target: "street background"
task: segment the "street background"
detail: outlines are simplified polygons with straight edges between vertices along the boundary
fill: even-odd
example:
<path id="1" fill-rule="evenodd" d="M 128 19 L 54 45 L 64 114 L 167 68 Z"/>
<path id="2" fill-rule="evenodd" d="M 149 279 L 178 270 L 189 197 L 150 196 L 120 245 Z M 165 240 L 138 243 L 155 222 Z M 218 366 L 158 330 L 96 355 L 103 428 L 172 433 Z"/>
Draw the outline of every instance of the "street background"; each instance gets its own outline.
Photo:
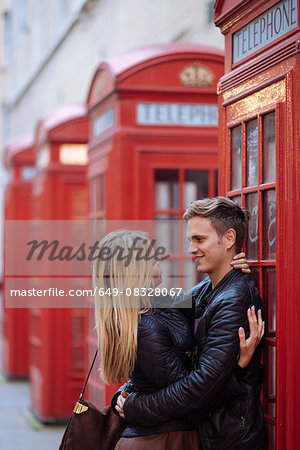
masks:
<path id="1" fill-rule="evenodd" d="M 225 48 L 223 37 L 213 21 L 213 0 L 144 0 L 57 0 L 2 0 L 0 4 L 0 206 L 0 256 L 3 254 L 3 234 L 4 196 L 5 188 L 13 178 L 12 169 L 3 165 L 5 149 L 10 142 L 21 137 L 35 134 L 38 120 L 60 107 L 71 105 L 85 105 L 90 84 L 96 68 L 103 61 L 111 57 L 139 47 L 164 43 L 193 43 L 212 46 L 221 49 Z M 0 382 L 1 407 L 0 412 L 0 448 L 8 450 L 25 449 L 23 450 L 57 450 L 64 427 L 42 425 L 31 412 L 32 399 L 30 398 L 29 381 L 10 381 L 5 378 L 1 369 Z M 0 257 L 0 278 L 3 276 L 3 257 Z M 58 386 L 63 382 L 59 378 L 50 381 Z M 78 319 L 77 336 L 81 332 L 80 317 Z M 25 176 L 35 176 L 31 168 Z M 5 350 L 1 344 L 1 362 Z M 1 326 L 4 319 L 1 314 Z M 58 204 L 62 201 L 57 197 Z"/>

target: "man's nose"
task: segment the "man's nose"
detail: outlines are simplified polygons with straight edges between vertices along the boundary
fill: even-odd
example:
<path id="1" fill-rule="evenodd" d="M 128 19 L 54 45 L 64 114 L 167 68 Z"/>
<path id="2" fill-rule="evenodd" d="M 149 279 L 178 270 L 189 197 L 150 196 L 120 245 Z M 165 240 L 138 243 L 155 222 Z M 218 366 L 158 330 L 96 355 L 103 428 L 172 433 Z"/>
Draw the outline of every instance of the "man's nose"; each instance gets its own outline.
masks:
<path id="1" fill-rule="evenodd" d="M 196 252 L 197 252 L 197 248 L 191 240 L 188 248 L 188 253 L 192 254 Z"/>

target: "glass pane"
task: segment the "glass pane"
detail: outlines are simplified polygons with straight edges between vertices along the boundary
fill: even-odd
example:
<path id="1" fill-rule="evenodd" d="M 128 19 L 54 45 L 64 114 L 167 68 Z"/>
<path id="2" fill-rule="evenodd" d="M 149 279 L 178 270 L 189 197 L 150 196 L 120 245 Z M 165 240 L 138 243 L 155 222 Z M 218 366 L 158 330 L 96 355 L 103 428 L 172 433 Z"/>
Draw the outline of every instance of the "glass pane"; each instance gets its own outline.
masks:
<path id="1" fill-rule="evenodd" d="M 266 404 L 264 409 L 266 413 L 272 417 L 275 417 L 276 411 L 276 347 L 270 346 L 268 345 L 266 348 L 266 362 L 265 366 L 266 374 L 266 381 L 265 379 L 266 384 L 265 389 L 266 387 Z"/>
<path id="2" fill-rule="evenodd" d="M 179 189 L 178 174 L 178 170 L 155 170 L 155 209 L 179 209 Z"/>
<path id="3" fill-rule="evenodd" d="M 74 192 L 70 192 L 70 196 L 68 202 L 71 214 L 70 217 L 75 220 L 85 219 L 87 215 L 87 195 L 85 189 L 79 190 L 80 189 L 76 190 L 72 191 Z"/>
<path id="4" fill-rule="evenodd" d="M 248 227 L 248 235 L 246 241 L 246 255 L 249 260 L 258 260 L 258 193 L 251 193 L 246 196 L 246 207 L 251 212 L 251 216 Z"/>
<path id="5" fill-rule="evenodd" d="M 96 212 L 96 183 L 95 178 L 92 178 L 90 181 L 89 185 L 90 187 L 89 199 L 90 205 L 90 212 L 92 213 Z"/>
<path id="6" fill-rule="evenodd" d="M 276 331 L 276 268 L 264 268 L 263 282 L 264 284 L 264 294 L 266 318 L 266 337 L 275 337 Z"/>
<path id="7" fill-rule="evenodd" d="M 105 210 L 105 186 L 104 179 L 105 181 L 105 176 L 106 175 L 102 174 L 97 177 L 97 210 Z"/>
<path id="8" fill-rule="evenodd" d="M 218 194 L 218 171 L 215 171 L 215 191 L 214 195 L 217 196 Z"/>
<path id="9" fill-rule="evenodd" d="M 184 282 L 183 286 L 184 290 L 188 290 L 192 287 L 197 284 L 198 277 L 197 276 L 197 271 L 196 267 L 195 262 L 190 259 L 184 262 Z"/>
<path id="10" fill-rule="evenodd" d="M 276 153 L 275 130 L 275 112 L 266 115 L 263 119 L 263 137 L 264 141 L 263 150 L 263 181 L 264 183 L 276 181 Z"/>
<path id="11" fill-rule="evenodd" d="M 80 316 L 74 316 L 72 319 L 72 341 L 82 342 L 84 339 L 84 330 L 85 332 L 84 323 L 84 317 Z"/>
<path id="12" fill-rule="evenodd" d="M 90 212 L 97 212 L 105 209 L 105 191 L 104 178 L 104 174 L 101 174 L 91 179 L 90 184 Z"/>
<path id="13" fill-rule="evenodd" d="M 103 219 L 95 219 L 90 221 L 89 222 L 89 230 L 90 238 L 94 241 L 99 240 L 99 241 L 110 231 L 106 229 L 107 222 Z M 82 235 L 81 238 L 82 240 Z"/>
<path id="14" fill-rule="evenodd" d="M 257 185 L 258 181 L 258 130 L 257 119 L 247 122 L 247 186 Z"/>
<path id="15" fill-rule="evenodd" d="M 257 267 L 251 267 L 251 275 L 252 279 L 254 282 L 258 290 L 259 288 L 259 271 Z"/>
<path id="16" fill-rule="evenodd" d="M 85 352 L 83 347 L 79 347 L 75 346 L 71 348 L 71 356 L 72 366 L 72 370 L 84 370 L 85 366 L 84 367 L 85 359 Z"/>
<path id="17" fill-rule="evenodd" d="M 164 287 L 169 290 L 172 288 L 181 287 L 181 280 L 179 276 L 179 262 L 178 260 L 166 259 L 168 260 L 161 261 L 160 265 L 161 265 L 163 280 L 160 286 L 158 287 L 162 288 Z"/>
<path id="18" fill-rule="evenodd" d="M 21 178 L 24 180 L 30 180 L 35 177 L 36 173 L 36 168 L 34 167 L 29 166 L 25 166 L 21 168 Z"/>
<path id="19" fill-rule="evenodd" d="M 208 175 L 208 171 L 187 170 L 185 173 L 184 196 L 184 204 L 187 206 L 190 202 L 198 199 L 207 198 L 208 196 L 208 184 L 209 180 Z"/>
<path id="20" fill-rule="evenodd" d="M 232 129 L 231 134 L 231 190 L 237 189 L 241 189 L 242 171 L 241 161 L 242 143 L 242 126 L 240 125 Z"/>
<path id="21" fill-rule="evenodd" d="M 267 424 L 268 442 L 268 447 L 267 445 L 268 450 L 275 450 L 276 448 L 276 430 L 275 426 L 268 424 Z"/>
<path id="22" fill-rule="evenodd" d="M 276 194 L 275 190 L 270 190 L 263 192 L 263 259 L 267 259 L 272 260 L 276 258 Z"/>
<path id="23" fill-rule="evenodd" d="M 160 214 L 155 216 L 155 222 L 154 226 L 155 230 L 155 239 L 157 240 L 157 244 L 166 247 L 166 254 L 172 254 L 170 255 L 178 254 L 180 249 L 180 244 L 179 240 L 180 232 L 179 228 L 181 224 L 179 220 L 179 216 L 177 215 Z"/>
<path id="24" fill-rule="evenodd" d="M 235 196 L 231 197 L 231 200 L 237 203 L 241 206 L 241 196 L 239 195 L 240 196 Z"/>
<path id="25" fill-rule="evenodd" d="M 97 333 L 95 325 L 95 314 L 93 306 L 88 309 L 89 321 L 89 331 L 91 335 L 90 337 L 93 341 L 97 342 Z M 93 355 L 93 350 L 91 346 L 89 346 L 89 355 L 90 361 L 92 361 L 94 354 Z"/>

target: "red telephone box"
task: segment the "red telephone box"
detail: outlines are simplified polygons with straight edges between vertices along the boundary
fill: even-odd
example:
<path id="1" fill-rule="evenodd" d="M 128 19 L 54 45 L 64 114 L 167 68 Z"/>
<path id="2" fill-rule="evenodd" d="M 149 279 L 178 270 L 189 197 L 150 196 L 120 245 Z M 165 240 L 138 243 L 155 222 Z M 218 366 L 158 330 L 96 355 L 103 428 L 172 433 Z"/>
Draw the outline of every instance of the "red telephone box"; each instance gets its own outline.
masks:
<path id="1" fill-rule="evenodd" d="M 29 135 L 17 139 L 11 142 L 6 146 L 4 160 L 5 167 L 10 170 L 11 177 L 10 181 L 6 187 L 4 202 L 4 220 L 25 220 L 31 218 L 32 202 L 32 182 L 35 175 L 35 155 L 33 149 L 34 142 L 33 136 Z M 11 378 L 28 377 L 28 310 L 23 308 L 9 308 L 5 307 L 5 298 L 4 296 L 3 307 L 3 363 L 2 365 L 5 376 Z"/>
<path id="2" fill-rule="evenodd" d="M 64 420 L 70 415 L 81 390 L 86 374 L 85 368 L 86 350 L 86 329 L 87 309 L 63 308 L 30 308 L 30 375 L 32 410 L 44 422 Z M 88 196 L 86 178 L 87 147 L 88 133 L 88 121 L 85 108 L 81 106 L 76 106 L 58 110 L 40 120 L 37 127 L 35 148 L 37 161 L 37 173 L 34 183 L 34 198 L 35 206 L 33 218 L 41 220 L 72 220 L 87 219 Z M 55 276 L 52 280 L 44 276 L 38 278 L 39 288 L 47 288 L 61 282 L 66 285 L 69 279 Z M 49 269 L 48 274 L 51 278 L 51 269 L 48 261 Z"/>
<path id="3" fill-rule="evenodd" d="M 190 44 L 169 44 L 141 48 L 110 59 L 100 64 L 93 79 L 88 96 L 88 108 L 91 121 L 91 133 L 89 147 L 90 219 L 124 219 L 164 219 L 164 232 L 167 237 L 172 235 L 175 248 L 179 241 L 171 219 L 180 219 L 188 202 L 197 198 L 212 196 L 217 192 L 217 127 L 218 123 L 216 86 L 218 78 L 223 74 L 223 53 L 218 50 Z M 187 287 L 191 287 L 197 280 L 189 275 L 195 272 L 190 258 L 184 259 L 185 250 L 173 248 L 174 256 L 165 264 L 164 273 L 176 272 L 187 275 Z M 109 403 L 115 387 L 106 387 L 100 382 L 99 373 L 95 371 L 90 383 L 90 396 L 101 405 Z M 96 343 L 94 334 L 91 338 L 91 359 Z"/>
<path id="4" fill-rule="evenodd" d="M 265 370 L 263 401 L 269 436 L 268 449 L 284 450 L 298 448 L 300 439 L 300 395 L 299 384 L 300 347 L 298 335 L 299 321 L 299 248 L 299 200 L 300 188 L 299 154 L 300 44 L 300 4 L 299 0 L 240 1 L 220 0 L 215 3 L 215 21 L 225 36 L 225 74 L 219 82 L 220 142 L 219 192 L 237 200 L 247 207 L 252 214 L 246 245 L 246 252 L 252 266 L 261 293 L 264 299 L 266 311 L 266 325 L 264 362 Z"/>

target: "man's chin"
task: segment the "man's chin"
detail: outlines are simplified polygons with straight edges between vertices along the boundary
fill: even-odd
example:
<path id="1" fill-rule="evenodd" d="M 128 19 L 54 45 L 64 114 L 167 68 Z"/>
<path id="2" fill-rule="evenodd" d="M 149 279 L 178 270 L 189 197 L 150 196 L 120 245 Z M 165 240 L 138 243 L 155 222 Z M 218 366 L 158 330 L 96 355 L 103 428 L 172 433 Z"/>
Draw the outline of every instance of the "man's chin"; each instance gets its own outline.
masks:
<path id="1" fill-rule="evenodd" d="M 206 269 L 204 265 L 198 264 L 197 263 L 197 268 L 195 269 L 199 272 L 204 273 L 206 272 Z"/>

